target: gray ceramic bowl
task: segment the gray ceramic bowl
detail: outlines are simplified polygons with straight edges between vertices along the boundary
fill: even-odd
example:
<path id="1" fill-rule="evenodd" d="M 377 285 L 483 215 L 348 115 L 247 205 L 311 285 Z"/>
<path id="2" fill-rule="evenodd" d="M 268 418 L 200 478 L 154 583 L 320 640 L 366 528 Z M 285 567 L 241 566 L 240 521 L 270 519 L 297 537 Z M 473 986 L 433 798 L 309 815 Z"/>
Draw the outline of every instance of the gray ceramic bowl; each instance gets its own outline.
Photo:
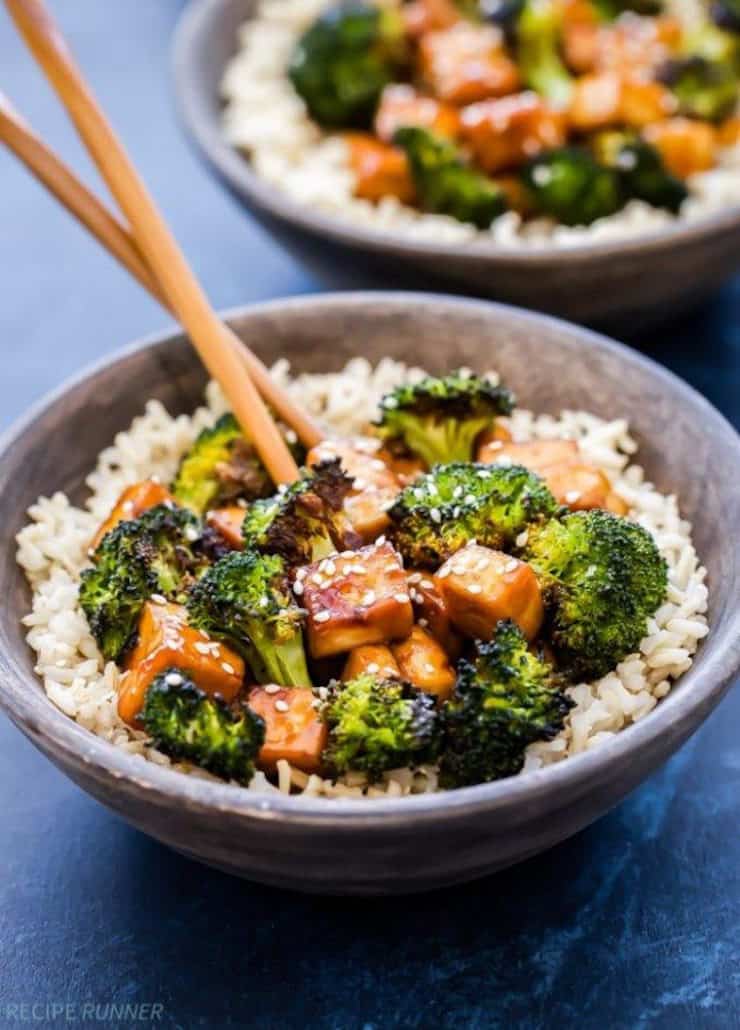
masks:
<path id="1" fill-rule="evenodd" d="M 374 361 L 384 355 L 424 364 L 435 372 L 464 363 L 480 370 L 496 366 L 526 405 L 543 412 L 585 406 L 607 417 L 625 415 L 631 418 L 648 474 L 662 490 L 678 492 L 685 513 L 694 523 L 694 541 L 710 573 L 712 630 L 688 675 L 648 717 L 599 748 L 548 769 L 491 784 L 435 795 L 367 802 L 258 796 L 233 786 L 205 782 L 127 755 L 76 725 L 48 701 L 36 676 L 19 620 L 29 607 L 29 593 L 9 542 L 25 521 L 25 510 L 39 494 L 63 490 L 81 499 L 84 479 L 100 449 L 141 410 L 147 396 L 159 397 L 174 412 L 190 411 L 198 403 L 204 383 L 203 370 L 180 335 L 165 335 L 135 345 L 74 379 L 41 404 L 6 437 L 0 459 L 0 520 L 7 542 L 0 555 L 0 705 L 37 747 L 84 789 L 139 828 L 180 851 L 225 870 L 268 883 L 319 892 L 374 893 L 415 891 L 473 878 L 521 860 L 573 834 L 612 807 L 683 743 L 717 704 L 740 665 L 740 613 L 737 602 L 740 573 L 740 438 L 705 400 L 659 366 L 604 338 L 552 319 L 493 304 L 420 294 L 373 293 L 329 295 L 275 302 L 232 313 L 232 325 L 268 362 L 285 355 L 297 369 L 332 370 L 359 353 Z"/>
<path id="2" fill-rule="evenodd" d="M 716 288 L 740 266 L 740 205 L 694 224 L 679 223 L 637 239 L 531 252 L 505 248 L 487 241 L 454 245 L 411 242 L 392 232 L 375 232 L 300 205 L 254 174 L 247 159 L 228 145 L 221 136 L 219 86 L 224 67 L 237 48 L 237 27 L 251 15 L 257 0 L 192 0 L 180 21 L 174 47 L 174 74 L 179 105 L 186 127 L 222 180 L 280 240 L 333 286 L 371 285 L 450 289 L 536 308 L 578 321 L 627 330 L 642 330 L 647 324 L 675 316 Z"/>

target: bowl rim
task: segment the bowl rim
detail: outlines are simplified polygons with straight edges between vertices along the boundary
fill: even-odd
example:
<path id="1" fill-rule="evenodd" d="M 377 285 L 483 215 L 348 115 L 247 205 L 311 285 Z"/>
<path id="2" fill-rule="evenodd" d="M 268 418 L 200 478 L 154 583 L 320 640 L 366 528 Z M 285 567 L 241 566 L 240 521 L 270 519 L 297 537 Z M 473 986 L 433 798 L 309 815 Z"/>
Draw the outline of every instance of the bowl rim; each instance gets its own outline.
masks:
<path id="1" fill-rule="evenodd" d="M 415 240 L 386 229 L 368 227 L 303 205 L 256 173 L 248 156 L 228 144 L 209 110 L 210 102 L 198 87 L 192 73 L 208 30 L 223 8 L 236 0 L 189 0 L 176 25 L 171 52 L 171 66 L 177 106 L 182 122 L 201 153 L 223 181 L 257 210 L 280 222 L 353 249 L 411 259 L 448 258 L 462 264 L 478 264 L 482 258 L 494 265 L 519 266 L 580 265 L 585 261 L 653 255 L 740 227 L 740 203 L 692 221 L 677 220 L 661 228 L 621 239 L 599 240 L 564 246 L 541 245 L 516 247 L 477 237 L 456 243 Z"/>
<path id="2" fill-rule="evenodd" d="M 33 690 L 28 690 L 28 677 L 9 656 L 7 675 L 0 680 L 0 706 L 33 739 L 38 734 L 78 766 L 93 767 L 111 781 L 126 780 L 167 804 L 178 802 L 194 811 L 215 809 L 248 819 L 273 820 L 283 817 L 293 826 L 330 825 L 338 830 L 379 826 L 399 828 L 433 823 L 442 813 L 448 818 L 464 817 L 472 811 L 501 811 L 567 795 L 628 759 L 630 753 L 667 732 L 684 736 L 717 704 L 740 668 L 740 607 L 727 620 L 710 666 L 690 669 L 681 679 L 682 689 L 671 692 L 649 715 L 595 748 L 548 767 L 490 783 L 450 791 L 393 798 L 359 799 L 334 799 L 254 793 L 239 786 L 200 779 L 134 756 L 82 727 L 53 704 L 36 677 Z M 614 355 L 627 365 L 649 372 L 658 386 L 668 386 L 677 402 L 686 402 L 700 416 L 708 434 L 720 434 L 732 450 L 740 474 L 740 437 L 728 421 L 697 391 L 655 362 L 602 335 L 549 316 L 499 303 L 435 294 L 394 291 L 365 291 L 293 297 L 233 308 L 221 313 L 239 327 L 253 318 L 310 308 L 313 312 L 395 307 L 419 304 L 478 311 L 494 322 L 513 314 L 536 329 L 544 324 L 566 334 L 572 342 Z M 184 339 L 184 333 L 170 328 L 145 337 L 88 365 L 39 400 L 0 437 L 0 484 L 6 457 L 34 422 L 76 387 L 134 353 Z M 18 613 L 6 608 L 2 618 L 13 619 Z"/>

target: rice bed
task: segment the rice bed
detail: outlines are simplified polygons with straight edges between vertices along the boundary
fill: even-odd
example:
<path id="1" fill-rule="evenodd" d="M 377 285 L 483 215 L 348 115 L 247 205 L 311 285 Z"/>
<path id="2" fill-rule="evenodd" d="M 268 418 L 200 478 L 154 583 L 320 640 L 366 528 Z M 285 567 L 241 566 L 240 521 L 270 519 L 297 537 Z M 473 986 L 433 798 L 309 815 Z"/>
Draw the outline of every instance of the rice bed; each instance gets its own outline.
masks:
<path id="1" fill-rule="evenodd" d="M 190 415 L 171 416 L 158 401 L 148 401 L 144 412 L 100 454 L 96 468 L 85 481 L 91 492 L 83 508 L 74 507 L 63 493 L 40 499 L 29 510 L 30 523 L 17 535 L 18 559 L 33 590 L 32 611 L 23 618 L 28 642 L 36 655 L 36 670 L 51 701 L 70 718 L 129 753 L 165 766 L 171 760 L 149 745 L 146 735 L 128 728 L 117 715 L 118 670 L 113 662 L 104 663 L 78 603 L 78 575 L 87 562 L 87 544 L 125 486 L 154 475 L 170 481 L 180 459 L 201 429 L 210 424 L 227 408 L 218 387 L 208 385 L 205 404 Z M 646 716 L 671 689 L 672 682 L 690 667 L 699 641 L 708 633 L 706 574 L 691 543 L 691 525 L 680 517 L 676 497 L 661 495 L 631 460 L 637 450 L 625 420 L 606 421 L 586 412 L 563 411 L 558 418 L 517 409 L 511 419 L 515 440 L 562 437 L 577 440 L 586 459 L 607 471 L 615 491 L 628 504 L 630 517 L 651 532 L 670 569 L 667 600 L 650 621 L 638 652 L 625 658 L 616 669 L 596 682 L 575 684 L 566 691 L 575 703 L 562 732 L 553 740 L 528 747 L 523 774 L 602 744 L 628 725 Z M 385 358 L 374 369 L 365 359 L 355 358 L 340 373 L 290 375 L 287 363 L 279 362 L 272 371 L 274 376 L 336 436 L 359 432 L 374 417 L 380 397 L 403 380 L 420 378 L 424 373 Z M 361 775 L 349 774 L 336 782 L 308 775 L 281 762 L 276 787 L 259 771 L 247 790 L 297 792 L 305 796 L 360 797 L 398 796 L 435 790 L 438 782 L 434 768 L 395 770 L 385 775 L 383 783 L 368 786 Z M 211 779 L 204 771 L 178 763 L 181 770 Z"/>

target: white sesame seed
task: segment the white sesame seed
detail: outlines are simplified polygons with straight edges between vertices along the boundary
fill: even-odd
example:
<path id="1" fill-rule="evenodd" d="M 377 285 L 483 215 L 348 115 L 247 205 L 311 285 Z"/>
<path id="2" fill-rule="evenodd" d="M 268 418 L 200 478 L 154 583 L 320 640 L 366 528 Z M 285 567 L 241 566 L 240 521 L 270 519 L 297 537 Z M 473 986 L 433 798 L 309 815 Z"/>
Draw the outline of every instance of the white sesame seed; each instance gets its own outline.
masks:
<path id="1" fill-rule="evenodd" d="M 229 663 L 224 661 L 221 664 L 222 669 L 229 674 L 235 674 L 235 670 L 234 666 Z"/>
<path id="2" fill-rule="evenodd" d="M 374 604 L 376 600 L 376 593 L 372 590 L 368 590 L 363 596 L 361 600 L 361 604 L 366 607 Z"/>
<path id="3" fill-rule="evenodd" d="M 242 509 L 246 509 L 248 505 L 247 506 L 247 502 L 245 498 L 238 498 L 236 502 L 237 506 Z"/>
<path id="4" fill-rule="evenodd" d="M 435 669 L 433 665 L 432 664 L 428 662 L 424 664 L 424 670 L 427 674 L 431 674 L 434 673 Z"/>
<path id="5" fill-rule="evenodd" d="M 304 586 L 302 582 L 297 579 L 293 586 L 293 592 L 298 596 L 303 595 L 304 591 Z"/>
<path id="6" fill-rule="evenodd" d="M 360 477 L 356 477 L 353 482 L 353 488 L 356 490 L 361 491 L 367 487 L 367 481 Z"/>
<path id="7" fill-rule="evenodd" d="M 574 504 L 579 500 L 581 496 L 581 491 L 574 490 L 566 492 L 565 497 L 565 501 L 569 504 Z"/>
<path id="8" fill-rule="evenodd" d="M 377 547 L 381 547 L 382 545 L 386 543 L 386 539 L 387 539 L 385 535 L 380 535 L 375 542 L 375 546 Z"/>
<path id="9" fill-rule="evenodd" d="M 194 644 L 195 650 L 199 653 L 203 655 L 208 655 L 210 652 L 210 645 L 199 641 Z"/>
<path id="10" fill-rule="evenodd" d="M 209 641 L 211 640 L 211 638 L 207 631 L 203 630 L 204 629 L 199 629 L 198 631 L 200 636 Z"/>
<path id="11" fill-rule="evenodd" d="M 190 542 L 194 542 L 198 539 L 200 534 L 196 528 L 192 526 L 186 527 L 185 533 L 186 539 Z"/>
<path id="12" fill-rule="evenodd" d="M 430 511 L 430 516 L 433 522 L 437 524 L 441 523 L 441 514 L 438 508 L 432 508 Z"/>
<path id="13" fill-rule="evenodd" d="M 315 622 L 322 623 L 328 621 L 331 617 L 331 613 L 327 610 L 323 610 L 316 613 L 313 617 Z"/>
<path id="14" fill-rule="evenodd" d="M 159 605 L 163 605 L 167 603 L 166 599 L 162 594 L 156 593 L 151 595 L 151 601 Z"/>
<path id="15" fill-rule="evenodd" d="M 528 540 L 529 532 L 525 529 L 516 537 L 515 542 L 518 547 L 522 547 L 525 546 Z"/>
<path id="16" fill-rule="evenodd" d="M 350 559 L 356 556 L 356 552 L 353 550 L 346 550 L 341 553 L 340 557 Z"/>
<path id="17" fill-rule="evenodd" d="M 311 576 L 311 582 L 320 587 L 323 586 L 324 581 L 322 576 L 316 573 Z"/>
<path id="18" fill-rule="evenodd" d="M 476 499 L 474 495 L 470 493 L 466 495 L 464 499 L 465 503 L 469 505 L 475 503 Z"/>
<path id="19" fill-rule="evenodd" d="M 422 573 L 416 572 L 408 575 L 407 579 L 410 584 L 415 584 L 419 583 L 422 579 Z"/>
<path id="20" fill-rule="evenodd" d="M 274 702 L 274 706 L 276 710 L 282 712 L 288 712 L 290 707 L 288 702 L 281 698 L 279 698 Z"/>
<path id="21" fill-rule="evenodd" d="M 469 593 L 479 595 L 482 591 L 482 587 L 478 584 L 470 584 L 467 589 Z"/>
<path id="22" fill-rule="evenodd" d="M 269 602 L 269 600 L 267 596 L 263 596 L 260 598 L 259 605 L 264 608 L 268 606 Z"/>
<path id="23" fill-rule="evenodd" d="M 418 618 L 418 625 L 422 627 L 422 628 L 426 628 L 428 625 L 428 620 L 424 618 L 420 618 L 419 620 Z"/>
<path id="24" fill-rule="evenodd" d="M 318 695 L 321 700 L 325 700 L 328 698 L 329 694 L 328 688 L 325 686 L 320 686 L 317 691 Z"/>
<path id="25" fill-rule="evenodd" d="M 379 664 L 375 662 L 371 662 L 366 666 L 366 671 L 371 674 L 375 674 L 379 672 L 380 668 Z"/>
<path id="26" fill-rule="evenodd" d="M 336 566 L 334 561 L 330 559 L 326 559 L 324 563 L 325 568 L 324 570 L 327 574 L 331 576 L 336 573 Z"/>
<path id="27" fill-rule="evenodd" d="M 434 583 L 430 580 L 425 578 L 420 581 L 421 587 L 428 590 L 434 588 Z"/>
<path id="28" fill-rule="evenodd" d="M 182 685 L 184 681 L 182 676 L 178 673 L 174 672 L 170 672 L 165 676 L 165 680 L 166 684 L 170 686 L 175 687 Z"/>
<path id="29" fill-rule="evenodd" d="M 445 578 L 449 576 L 452 572 L 452 568 L 447 566 L 440 568 L 437 574 L 437 578 Z"/>
<path id="30" fill-rule="evenodd" d="M 377 458 L 373 458 L 370 463 L 372 468 L 377 471 L 382 471 L 386 470 L 387 466 L 382 460 Z"/>
<path id="31" fill-rule="evenodd" d="M 394 594 L 394 600 L 400 604 L 404 604 L 408 603 L 410 599 L 408 594 L 401 592 Z"/>
<path id="32" fill-rule="evenodd" d="M 458 499 L 462 496 L 464 491 L 462 485 L 458 485 L 454 490 L 452 495 L 454 499 Z"/>
<path id="33" fill-rule="evenodd" d="M 157 475 L 155 474 L 149 477 L 152 483 L 159 484 L 161 483 L 161 478 Z"/>
<path id="34" fill-rule="evenodd" d="M 489 563 L 489 559 L 486 557 L 481 557 L 477 562 L 474 567 L 476 571 L 482 571 L 488 567 Z"/>
<path id="35" fill-rule="evenodd" d="M 519 563 L 516 559 L 510 559 L 503 567 L 504 573 L 508 573 L 517 570 Z"/>
<path id="36" fill-rule="evenodd" d="M 271 695 L 278 693 L 282 688 L 278 685 L 273 684 L 269 684 L 264 687 L 265 692 Z"/>

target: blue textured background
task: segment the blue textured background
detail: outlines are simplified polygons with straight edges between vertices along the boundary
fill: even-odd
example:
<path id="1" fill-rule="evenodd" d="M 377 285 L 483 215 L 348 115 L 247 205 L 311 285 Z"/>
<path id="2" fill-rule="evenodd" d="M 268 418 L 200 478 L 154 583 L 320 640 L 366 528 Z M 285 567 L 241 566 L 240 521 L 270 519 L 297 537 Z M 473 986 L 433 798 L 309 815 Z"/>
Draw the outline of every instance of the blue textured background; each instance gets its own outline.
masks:
<path id="1" fill-rule="evenodd" d="M 343 1028 L 434 1027 L 723 1028 L 740 1026 L 740 692 L 736 691 L 686 747 L 623 805 L 578 837 L 513 870 L 476 884 L 423 897 L 371 902 L 300 897 L 232 880 L 170 853 L 131 829 L 80 792 L 34 751 L 5 720 L 0 720 L 0 1027 L 20 1025 L 6 1006 L 23 1003 L 152 1002 L 165 1006 L 161 1025 L 177 1027 Z M 168 47 L 180 0 L 56 0 L 52 4 L 88 73 L 214 300 L 220 306 L 318 288 L 210 179 L 182 141 L 172 109 L 167 70 Z M 4 153 L 0 153 L 0 429 L 63 376 L 136 336 L 163 326 L 163 316 Z M 698 387 L 737 424 L 740 417 L 740 283 L 736 282 L 692 317 L 638 342 Z M 88 163 L 47 90 L 0 13 L 1 83 L 32 123 L 95 184 Z M 70 1025 L 44 1019 L 35 1025 Z"/>

